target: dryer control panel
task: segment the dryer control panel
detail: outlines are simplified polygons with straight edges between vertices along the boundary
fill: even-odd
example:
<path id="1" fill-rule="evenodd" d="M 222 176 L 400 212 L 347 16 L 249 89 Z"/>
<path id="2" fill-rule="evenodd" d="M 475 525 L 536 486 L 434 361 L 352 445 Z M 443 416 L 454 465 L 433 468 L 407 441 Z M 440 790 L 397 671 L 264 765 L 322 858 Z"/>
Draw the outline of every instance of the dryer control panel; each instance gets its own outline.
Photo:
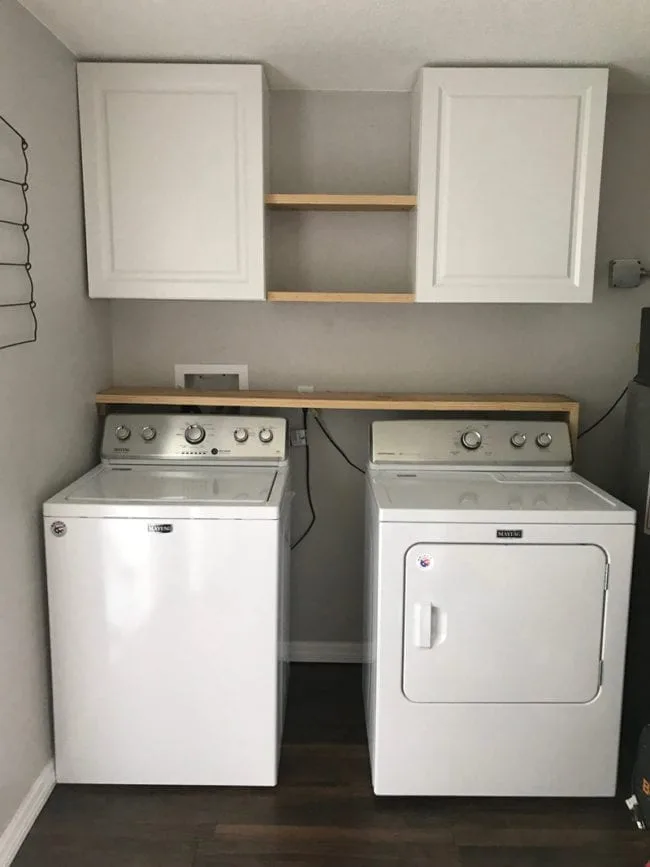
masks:
<path id="1" fill-rule="evenodd" d="M 555 466 L 566 468 L 572 464 L 572 450 L 568 425 L 564 422 L 528 420 L 507 420 L 438 419 L 432 420 L 376 421 L 371 426 L 371 461 L 376 464 L 407 464 L 484 467 L 493 466 L 538 467 L 548 468 Z"/>
<path id="2" fill-rule="evenodd" d="M 110 414 L 106 419 L 102 447 L 102 459 L 106 461 L 171 461 L 208 464 L 264 462 L 277 464 L 287 459 L 287 423 L 285 418 L 256 416 L 226 416 L 202 414 L 161 413 L 136 414 Z"/>

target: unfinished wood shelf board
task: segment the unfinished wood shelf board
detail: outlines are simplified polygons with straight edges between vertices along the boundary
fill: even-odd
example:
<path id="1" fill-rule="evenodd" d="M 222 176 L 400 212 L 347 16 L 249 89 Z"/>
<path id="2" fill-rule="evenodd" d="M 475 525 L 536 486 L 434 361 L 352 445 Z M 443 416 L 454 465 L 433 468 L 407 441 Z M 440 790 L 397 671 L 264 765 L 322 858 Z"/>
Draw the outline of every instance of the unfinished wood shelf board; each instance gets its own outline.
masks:
<path id="1" fill-rule="evenodd" d="M 374 409 L 453 411 L 555 412 L 569 412 L 578 408 L 578 403 L 564 395 L 510 394 L 452 394 L 357 392 L 237 391 L 207 391 L 189 388 L 131 386 L 119 387 L 115 386 L 101 391 L 95 396 L 98 404 L 188 405 L 217 406 L 241 406 L 305 408 Z"/>
<path id="2" fill-rule="evenodd" d="M 579 404 L 567 396 L 538 394 L 455 394 L 352 392 L 238 391 L 206 391 L 188 388 L 132 386 L 116 387 L 104 389 L 96 395 L 97 405 L 122 405 L 127 404 L 179 406 L 184 405 L 283 408 L 304 408 L 451 412 L 468 411 L 523 413 L 527 412 L 563 414 L 574 418 L 577 424 Z"/>
<path id="3" fill-rule="evenodd" d="M 267 301 L 276 302 L 330 303 L 414 303 L 414 293 L 352 292 L 299 292 L 280 290 L 267 292 Z"/>
<path id="4" fill-rule="evenodd" d="M 333 194 L 266 194 L 265 201 L 268 206 L 275 209 L 304 210 L 357 211 L 405 211 L 412 210 L 416 205 L 416 195 L 377 195 L 355 194 L 351 195 Z"/>

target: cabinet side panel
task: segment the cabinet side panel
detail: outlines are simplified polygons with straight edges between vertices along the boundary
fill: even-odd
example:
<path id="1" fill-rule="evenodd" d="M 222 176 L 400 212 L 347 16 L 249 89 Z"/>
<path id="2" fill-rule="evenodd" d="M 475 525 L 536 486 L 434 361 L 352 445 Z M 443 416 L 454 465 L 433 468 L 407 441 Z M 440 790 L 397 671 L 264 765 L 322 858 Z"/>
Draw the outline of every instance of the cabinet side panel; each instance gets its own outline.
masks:
<path id="1" fill-rule="evenodd" d="M 573 232 L 574 236 L 574 270 L 573 277 L 577 292 L 584 297 L 578 300 L 592 300 L 593 295 L 596 249 L 600 196 L 607 94 L 608 70 L 590 70 L 594 74 L 592 83 L 586 87 L 582 98 L 581 137 L 577 154 L 576 202 Z"/>
<path id="2" fill-rule="evenodd" d="M 414 102 L 414 114 L 413 127 L 414 131 L 413 154 L 417 154 L 417 161 L 413 159 L 412 170 L 417 172 L 417 207 L 415 213 L 415 230 L 414 234 L 415 256 L 415 287 L 416 301 L 434 301 L 432 290 L 434 279 L 436 220 L 439 176 L 438 169 L 440 86 L 430 74 L 436 70 L 422 70 Z"/>

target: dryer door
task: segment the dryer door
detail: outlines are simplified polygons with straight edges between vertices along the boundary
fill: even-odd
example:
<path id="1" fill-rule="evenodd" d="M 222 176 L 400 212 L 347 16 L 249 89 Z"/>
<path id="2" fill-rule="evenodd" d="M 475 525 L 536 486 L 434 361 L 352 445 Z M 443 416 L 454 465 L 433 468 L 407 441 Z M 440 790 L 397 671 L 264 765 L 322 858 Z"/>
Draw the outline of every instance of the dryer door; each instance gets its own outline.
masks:
<path id="1" fill-rule="evenodd" d="M 593 699 L 599 690 L 601 675 L 601 654 L 606 586 L 607 562 L 603 549 L 594 545 L 534 545 L 512 544 L 419 544 L 408 550 L 405 561 L 405 605 L 403 671 L 403 693 L 412 702 L 437 703 L 584 703 Z"/>

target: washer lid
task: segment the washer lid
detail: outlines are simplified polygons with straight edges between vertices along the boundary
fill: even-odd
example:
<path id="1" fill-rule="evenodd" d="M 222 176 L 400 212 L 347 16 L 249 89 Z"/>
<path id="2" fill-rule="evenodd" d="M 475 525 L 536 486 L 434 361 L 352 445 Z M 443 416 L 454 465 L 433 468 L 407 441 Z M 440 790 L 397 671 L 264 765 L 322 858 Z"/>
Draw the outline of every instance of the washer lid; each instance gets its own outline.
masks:
<path id="1" fill-rule="evenodd" d="M 224 467 L 217 469 L 188 469 L 181 467 L 161 467 L 155 466 L 122 468 L 103 466 L 98 472 L 89 474 L 73 485 L 64 495 L 64 501 L 70 503 L 141 503 L 174 504 L 224 504 L 240 506 L 264 504 L 268 502 L 278 471 L 270 468 L 236 468 Z"/>
<path id="2" fill-rule="evenodd" d="M 416 520 L 493 521 L 497 519 L 496 512 L 515 512 L 517 518 L 541 523 L 562 520 L 578 522 L 584 519 L 602 523 L 633 523 L 635 518 L 634 511 L 608 494 L 571 472 L 494 472 L 406 470 L 402 471 L 376 471 L 371 474 L 371 482 L 380 511 L 382 520 Z"/>

